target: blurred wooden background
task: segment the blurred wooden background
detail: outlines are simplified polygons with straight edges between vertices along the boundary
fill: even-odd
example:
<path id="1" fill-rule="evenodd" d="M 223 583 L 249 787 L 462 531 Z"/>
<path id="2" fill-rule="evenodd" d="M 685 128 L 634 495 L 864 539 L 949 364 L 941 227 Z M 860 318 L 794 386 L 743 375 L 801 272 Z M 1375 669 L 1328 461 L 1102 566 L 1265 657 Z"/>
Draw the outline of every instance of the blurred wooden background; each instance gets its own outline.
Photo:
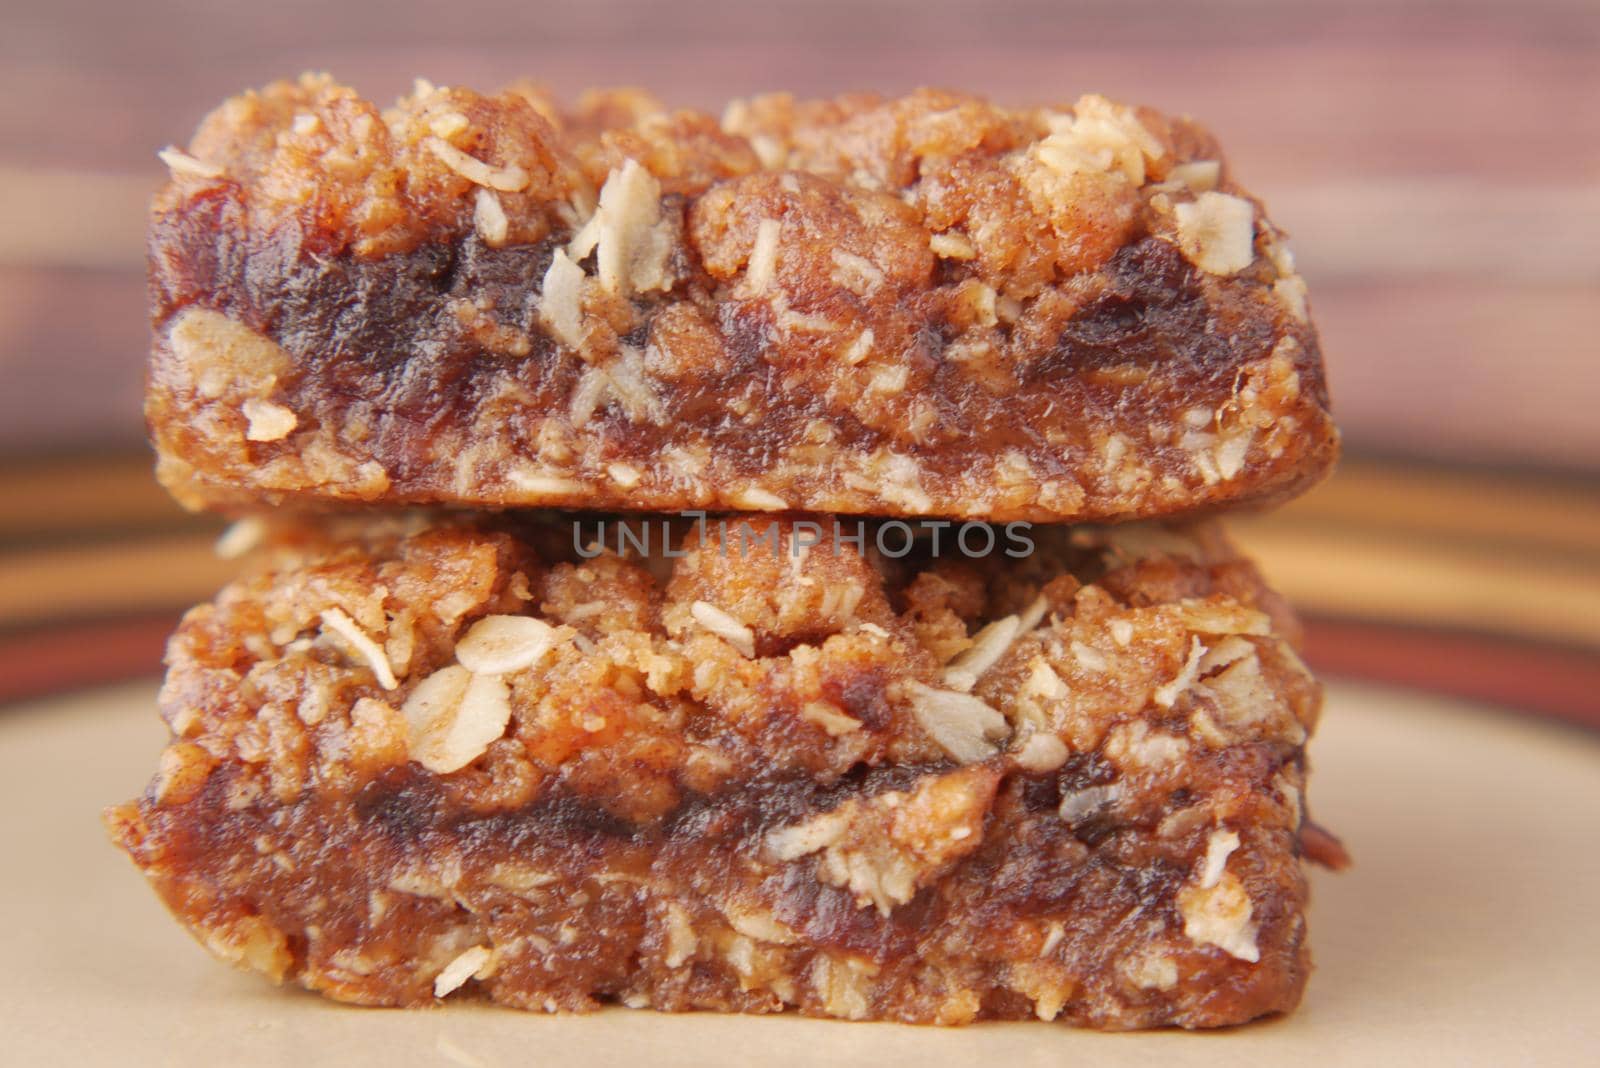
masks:
<path id="1" fill-rule="evenodd" d="M 61 0 L 5 10 L 0 55 L 0 697 L 95 675 L 76 647 L 91 641 L 112 675 L 148 666 L 177 607 L 210 591 L 223 571 L 204 554 L 214 525 L 182 516 L 148 484 L 138 403 L 146 338 L 142 254 L 143 202 L 162 175 L 153 151 L 186 136 L 204 111 L 240 87 L 323 68 L 381 101 L 402 92 L 414 75 L 483 87 L 530 75 L 567 94 L 592 84 L 643 83 L 673 103 L 715 108 L 728 97 L 776 87 L 812 94 L 933 84 L 978 90 L 1005 100 L 1069 99 L 1088 89 L 1197 116 L 1217 130 L 1239 174 L 1289 230 L 1310 290 L 1353 463 L 1313 497 L 1239 528 L 1273 575 L 1313 616 L 1313 657 L 1330 670 L 1403 678 L 1600 721 L 1600 138 L 1600 4 L 1593 0 L 1288 2 L 845 0 L 775 5 L 602 0 L 565 4 L 361 0 L 357 3 Z"/>

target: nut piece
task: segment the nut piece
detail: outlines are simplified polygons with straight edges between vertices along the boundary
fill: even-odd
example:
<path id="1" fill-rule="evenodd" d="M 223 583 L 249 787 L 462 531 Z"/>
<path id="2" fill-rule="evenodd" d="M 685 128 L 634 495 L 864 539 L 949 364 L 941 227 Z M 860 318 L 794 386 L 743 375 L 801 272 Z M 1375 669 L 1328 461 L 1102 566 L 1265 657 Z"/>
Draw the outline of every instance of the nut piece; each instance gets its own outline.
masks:
<path id="1" fill-rule="evenodd" d="M 1137 188 L 1146 182 L 1146 156 L 1153 158 L 1161 153 L 1160 146 L 1129 111 L 1101 97 L 1089 95 L 1078 100 L 1073 114 L 1057 113 L 1049 118 L 1052 132 L 1033 146 L 1029 152 L 1048 170 L 1064 177 L 1087 173 L 1115 175 Z"/>
<path id="2" fill-rule="evenodd" d="M 522 670 L 535 665 L 558 641 L 556 629 L 543 620 L 528 616 L 495 615 L 482 618 L 470 628 L 456 646 L 456 657 L 461 665 L 476 674 L 497 675 Z"/>
<path id="3" fill-rule="evenodd" d="M 1253 963 L 1259 960 L 1256 925 L 1251 922 L 1252 906 L 1239 877 L 1225 871 L 1216 884 L 1209 887 L 1198 885 L 1185 886 L 1178 893 L 1179 909 L 1184 919 L 1186 936 L 1194 943 L 1214 945 L 1238 959 Z"/>
<path id="4" fill-rule="evenodd" d="M 1177 204 L 1174 210 L 1180 247 L 1194 264 L 1207 272 L 1229 277 L 1249 266 L 1254 258 L 1254 209 L 1249 201 L 1228 194 L 1203 192 L 1192 202 Z"/>
<path id="5" fill-rule="evenodd" d="M 1054 733 L 1037 732 L 1030 735 L 1014 753 L 1017 765 L 1026 771 L 1037 774 L 1055 771 L 1065 764 L 1070 754 L 1066 744 Z"/>
<path id="6" fill-rule="evenodd" d="M 280 440 L 292 432 L 298 424 L 298 418 L 292 410 L 277 404 L 257 398 L 251 398 L 244 401 L 241 409 L 248 422 L 245 436 L 248 441 L 267 442 Z"/>
<path id="7" fill-rule="evenodd" d="M 686 910 L 676 902 L 668 900 L 666 907 L 666 917 L 664 925 L 664 962 L 668 968 L 678 968 L 693 957 L 698 947 L 698 939 Z"/>
<path id="8" fill-rule="evenodd" d="M 1167 173 L 1166 184 L 1185 187 L 1197 193 L 1215 190 L 1220 180 L 1221 172 L 1221 165 L 1219 160 L 1198 160 L 1172 166 Z"/>
<path id="9" fill-rule="evenodd" d="M 819 953 L 813 959 L 809 974 L 812 985 L 828 1015 L 846 1020 L 865 1020 L 871 1012 L 871 988 L 870 977 L 861 963 L 850 957 L 836 958 L 826 953 Z"/>
<path id="10" fill-rule="evenodd" d="M 731 495 L 732 502 L 743 510 L 763 512 L 784 511 L 790 508 L 788 502 L 774 493 L 758 488 L 748 488 Z"/>
<path id="11" fill-rule="evenodd" d="M 1240 846 L 1240 838 L 1236 832 L 1220 828 L 1211 833 L 1208 840 L 1207 851 L 1202 863 L 1200 875 L 1200 884 L 1202 888 L 1209 889 L 1217 885 L 1225 871 L 1226 862 L 1231 853 Z"/>
<path id="12" fill-rule="evenodd" d="M 1122 966 L 1122 970 L 1136 988 L 1143 989 L 1169 990 L 1176 985 L 1178 978 L 1176 962 L 1170 957 L 1154 951 L 1150 951 L 1129 960 Z"/>
<path id="13" fill-rule="evenodd" d="M 278 376 L 293 364 L 290 355 L 273 340 L 216 311 L 199 307 L 190 307 L 177 315 L 168 327 L 167 336 L 171 351 L 193 381 L 200 396 L 210 401 L 228 394 L 262 396 L 272 389 Z"/>
<path id="14" fill-rule="evenodd" d="M 822 701 L 812 701 L 805 704 L 800 711 L 801 718 L 822 728 L 828 735 L 836 737 L 859 730 L 862 726 L 861 721 L 840 711 L 830 703 Z"/>
<path id="15" fill-rule="evenodd" d="M 163 751 L 160 758 L 159 771 L 154 784 L 154 795 L 161 804 L 182 804 L 192 799 L 199 791 L 218 761 L 202 747 L 191 742 L 175 742 Z"/>
<path id="16" fill-rule="evenodd" d="M 976 258 L 976 252 L 969 239 L 962 233 L 953 231 L 945 233 L 937 233 L 930 236 L 929 245 L 935 255 L 945 259 L 970 260 Z"/>
<path id="17" fill-rule="evenodd" d="M 510 718 L 509 688 L 497 675 L 475 675 L 459 665 L 450 665 L 422 680 L 401 708 L 410 729 L 410 757 L 429 770 L 442 775 L 461 769 L 484 753 L 489 744 L 503 735 Z"/>

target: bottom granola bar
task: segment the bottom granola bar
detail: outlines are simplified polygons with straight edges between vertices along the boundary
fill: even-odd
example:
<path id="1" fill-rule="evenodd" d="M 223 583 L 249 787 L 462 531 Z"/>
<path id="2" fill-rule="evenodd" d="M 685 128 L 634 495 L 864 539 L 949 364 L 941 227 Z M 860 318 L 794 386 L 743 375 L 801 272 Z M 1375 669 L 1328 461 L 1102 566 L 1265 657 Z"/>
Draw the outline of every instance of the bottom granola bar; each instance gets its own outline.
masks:
<path id="1" fill-rule="evenodd" d="M 404 1006 L 469 995 L 546 1012 L 621 1005 L 944 1023 L 1031 1016 L 1105 1028 L 1226 1026 L 1295 1006 L 1308 973 L 1303 856 L 1334 848 L 1304 820 L 1305 741 L 1317 715 L 1320 693 L 1293 650 L 1294 622 L 1215 526 L 1032 530 L 1028 556 L 935 554 L 925 538 L 895 557 L 873 544 L 795 536 L 827 521 L 762 520 L 734 546 L 712 526 L 675 533 L 669 555 L 575 545 L 552 520 L 422 519 L 337 537 L 307 531 L 279 537 L 253 572 L 189 614 L 170 643 L 161 707 L 173 737 L 144 796 L 107 813 L 111 831 L 173 912 L 216 956 L 347 1002 Z"/>

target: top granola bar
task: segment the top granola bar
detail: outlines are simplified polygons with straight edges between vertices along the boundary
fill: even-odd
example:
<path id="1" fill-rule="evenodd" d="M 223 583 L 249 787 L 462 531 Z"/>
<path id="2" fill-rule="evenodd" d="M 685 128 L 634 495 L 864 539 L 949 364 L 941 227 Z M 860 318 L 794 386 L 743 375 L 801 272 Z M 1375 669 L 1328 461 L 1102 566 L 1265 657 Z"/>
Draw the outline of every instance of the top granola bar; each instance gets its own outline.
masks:
<path id="1" fill-rule="evenodd" d="M 147 409 L 163 482 L 191 508 L 343 503 L 824 511 L 1046 522 L 1151 518 L 1287 497 L 1328 472 L 1338 447 L 1303 285 L 1277 230 L 1233 180 L 1211 136 L 1195 124 L 1086 95 L 1071 107 L 1008 108 L 942 90 L 802 103 L 780 94 L 731 104 L 720 121 L 628 90 L 589 94 L 568 110 L 526 85 L 491 96 L 424 83 L 386 112 L 322 75 L 234 97 L 206 118 L 186 151 L 164 151 L 173 178 L 155 199 L 150 235 L 154 345 Z"/>

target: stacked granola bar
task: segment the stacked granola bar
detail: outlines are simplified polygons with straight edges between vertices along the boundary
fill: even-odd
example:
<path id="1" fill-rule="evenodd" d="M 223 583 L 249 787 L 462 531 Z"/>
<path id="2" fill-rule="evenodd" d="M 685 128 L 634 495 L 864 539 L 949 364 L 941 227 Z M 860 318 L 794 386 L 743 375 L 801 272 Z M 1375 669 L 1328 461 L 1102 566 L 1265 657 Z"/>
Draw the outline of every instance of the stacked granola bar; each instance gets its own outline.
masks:
<path id="1" fill-rule="evenodd" d="M 155 203 L 150 236 L 154 345 L 147 408 L 161 479 L 184 504 L 243 515 L 226 546 L 249 554 L 243 577 L 187 616 L 170 644 L 161 707 L 173 735 L 147 793 L 107 815 L 113 834 L 182 922 L 218 956 L 346 1001 L 399 1006 L 470 995 L 548 1012 L 623 1005 L 949 1023 L 1034 1016 L 1108 1028 L 1228 1025 L 1294 1007 L 1308 974 L 1303 860 L 1339 861 L 1338 844 L 1305 818 L 1305 745 L 1321 696 L 1295 651 L 1295 621 L 1211 517 L 1224 508 L 1280 501 L 1325 475 L 1338 451 L 1304 287 L 1277 232 L 1196 124 L 1086 96 L 1070 107 L 1006 108 L 954 93 L 738 101 L 719 120 L 627 90 L 590 94 L 569 108 L 527 85 L 492 96 L 422 84 L 387 112 L 322 76 L 230 99 L 203 122 Z"/>

